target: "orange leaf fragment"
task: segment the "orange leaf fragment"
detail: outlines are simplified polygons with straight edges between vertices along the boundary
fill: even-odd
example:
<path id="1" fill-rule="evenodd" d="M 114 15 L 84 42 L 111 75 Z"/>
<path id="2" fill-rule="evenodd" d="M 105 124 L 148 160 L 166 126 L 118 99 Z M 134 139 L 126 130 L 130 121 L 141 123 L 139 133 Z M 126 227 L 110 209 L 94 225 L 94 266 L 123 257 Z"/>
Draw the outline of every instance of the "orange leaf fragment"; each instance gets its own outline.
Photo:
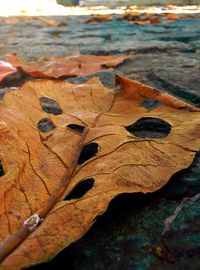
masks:
<path id="1" fill-rule="evenodd" d="M 35 19 L 39 20 L 45 24 L 50 26 L 57 27 L 61 26 L 62 25 L 67 25 L 67 24 L 62 22 L 51 19 L 47 17 L 46 17 L 39 16 L 35 17 Z M 34 17 L 32 18 L 34 19 Z"/>
<path id="2" fill-rule="evenodd" d="M 161 22 L 160 18 L 155 16 L 153 17 L 145 18 L 141 18 L 137 20 L 133 20 L 133 23 L 136 24 L 140 25 L 151 24 L 156 24 Z"/>
<path id="3" fill-rule="evenodd" d="M 129 11 L 130 12 L 126 12 L 123 18 L 135 24 L 142 25 L 148 24 L 152 24 L 161 23 L 161 19 L 160 16 L 158 16 L 154 14 L 142 14 L 137 12 Z"/>
<path id="4" fill-rule="evenodd" d="M 182 19 L 195 19 L 195 16 L 191 14 L 179 14 L 181 15 L 177 14 L 171 13 L 166 13 L 164 16 L 165 20 L 170 21 L 172 21 Z"/>
<path id="5" fill-rule="evenodd" d="M 70 77 L 75 76 L 80 76 L 89 74 L 117 66 L 125 60 L 128 56 L 100 56 L 90 55 L 68 56 L 49 56 L 40 58 L 37 62 L 33 62 L 27 63 L 21 60 L 15 55 L 7 55 L 7 60 L 16 68 L 20 71 L 22 71 L 30 75 L 38 77 L 43 77 L 58 78 L 64 76 Z"/>
<path id="6" fill-rule="evenodd" d="M 140 18 L 141 13 L 133 11 L 126 11 L 123 17 L 123 19 L 130 20 L 130 21 L 135 20 L 141 19 Z"/>
<path id="7" fill-rule="evenodd" d="M 0 61 L 0 81 L 1 81 L 7 76 L 17 71 L 10 63 L 4 61 Z"/>
<path id="8" fill-rule="evenodd" d="M 85 22 L 88 23 L 99 23 L 112 20 L 112 16 L 110 15 L 102 15 L 99 14 L 91 16 L 91 18 L 90 18 Z"/>
<path id="9" fill-rule="evenodd" d="M 181 18 L 181 16 L 176 14 L 170 13 L 166 14 L 165 15 L 165 19 L 170 21 L 171 20 L 172 21 L 177 20 Z"/>
<path id="10" fill-rule="evenodd" d="M 84 235 L 94 222 L 97 217 L 105 212 L 111 200 L 120 193 L 153 192 L 159 189 L 168 182 L 172 175 L 181 170 L 188 167 L 192 162 L 196 153 L 200 148 L 200 113 L 197 108 L 166 93 L 121 76 L 116 76 L 116 82 L 121 87 L 121 91 L 115 91 L 104 87 L 98 78 L 94 78 L 83 84 L 72 84 L 61 81 L 47 80 L 29 81 L 18 90 L 14 92 L 8 92 L 0 106 L 0 160 L 5 173 L 1 175 L 0 200 L 0 269 L 16 270 L 49 260 L 67 246 Z M 77 195 L 75 191 L 78 187 L 82 193 Z M 149 100 L 151 105 L 147 107 Z"/>
<path id="11" fill-rule="evenodd" d="M 6 24 L 14 25 L 19 23 L 22 22 L 30 20 L 38 20 L 42 22 L 47 25 L 55 27 L 57 27 L 63 24 L 63 22 L 58 21 L 51 19 L 47 17 L 37 16 L 18 16 L 14 17 L 6 17 L 2 18 L 3 22 Z"/>

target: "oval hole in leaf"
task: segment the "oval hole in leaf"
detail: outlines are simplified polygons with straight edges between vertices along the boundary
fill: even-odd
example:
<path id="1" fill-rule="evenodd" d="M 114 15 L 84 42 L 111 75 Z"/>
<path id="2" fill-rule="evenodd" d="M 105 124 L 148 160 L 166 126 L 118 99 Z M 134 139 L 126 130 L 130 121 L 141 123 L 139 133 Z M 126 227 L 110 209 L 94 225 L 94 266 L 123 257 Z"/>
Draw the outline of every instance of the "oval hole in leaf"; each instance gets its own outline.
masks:
<path id="1" fill-rule="evenodd" d="M 65 200 L 69 200 L 82 198 L 93 186 L 95 181 L 93 178 L 89 178 L 87 179 L 86 179 L 77 184 L 74 188 L 64 199 Z"/>
<path id="2" fill-rule="evenodd" d="M 67 127 L 74 131 L 80 133 L 78 134 L 82 134 L 85 128 L 85 127 L 80 125 L 74 124 L 70 124 L 68 125 L 67 126 Z"/>
<path id="3" fill-rule="evenodd" d="M 48 132 L 56 128 L 55 127 L 55 126 L 52 122 L 52 121 L 47 118 L 44 118 L 39 121 L 37 126 L 40 131 L 43 132 Z"/>
<path id="4" fill-rule="evenodd" d="M 61 109 L 59 104 L 54 100 L 46 97 L 40 97 L 39 101 L 41 106 L 44 111 L 50 114 L 58 115 L 62 114 L 62 109 Z"/>
<path id="5" fill-rule="evenodd" d="M 125 128 L 135 136 L 141 138 L 163 138 L 167 136 L 170 133 L 171 129 L 171 125 L 165 121 L 161 119 L 157 118 L 148 117 L 146 118 L 142 118 L 137 121 L 133 124 Z"/>
<path id="6" fill-rule="evenodd" d="M 5 172 L 2 164 L 0 160 L 0 177 L 6 174 L 5 173 Z"/>
<path id="7" fill-rule="evenodd" d="M 97 154 L 98 148 L 98 144 L 96 143 L 92 143 L 85 145 L 82 150 L 79 157 L 78 163 L 79 165 L 83 163 L 94 156 L 95 156 L 96 152 Z"/>

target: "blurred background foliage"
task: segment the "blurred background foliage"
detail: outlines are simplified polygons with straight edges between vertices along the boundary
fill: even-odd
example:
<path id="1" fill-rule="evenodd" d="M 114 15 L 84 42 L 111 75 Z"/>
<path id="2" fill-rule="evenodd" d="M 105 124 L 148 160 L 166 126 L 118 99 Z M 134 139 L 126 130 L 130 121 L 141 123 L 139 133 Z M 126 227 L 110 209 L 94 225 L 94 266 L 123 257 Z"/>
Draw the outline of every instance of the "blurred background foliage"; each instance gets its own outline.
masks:
<path id="1" fill-rule="evenodd" d="M 66 6 L 82 4 L 85 2 L 87 4 L 92 4 L 96 5 L 98 1 L 99 5 L 106 2 L 108 6 L 112 3 L 112 6 L 114 2 L 116 5 L 119 4 L 121 5 L 122 3 L 135 5 L 133 4 L 140 5 L 155 5 L 155 4 L 159 5 L 176 4 L 181 5 L 200 4 L 200 0 L 126 0 L 109 0 L 105 1 L 95 0 L 57 0 L 57 3 Z"/>
<path id="2" fill-rule="evenodd" d="M 79 4 L 79 0 L 57 0 L 58 5 L 59 4 L 68 6 L 69 5 L 78 5 Z"/>

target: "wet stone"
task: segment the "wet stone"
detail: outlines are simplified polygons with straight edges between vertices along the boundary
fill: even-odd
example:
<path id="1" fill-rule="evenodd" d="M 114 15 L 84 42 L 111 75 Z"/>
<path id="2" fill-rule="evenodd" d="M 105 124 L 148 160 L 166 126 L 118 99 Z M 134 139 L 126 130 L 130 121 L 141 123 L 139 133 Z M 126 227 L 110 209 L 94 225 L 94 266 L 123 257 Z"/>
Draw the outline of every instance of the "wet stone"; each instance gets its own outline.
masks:
<path id="1" fill-rule="evenodd" d="M 155 138 L 155 139 L 167 137 L 166 136 L 170 133 L 171 129 L 171 125 L 165 121 L 161 119 L 157 118 L 149 117 L 144 117 L 139 119 L 134 123 L 132 124 L 127 127 L 125 127 L 127 131 L 134 135 L 135 137 L 142 138 Z"/>
<path id="2" fill-rule="evenodd" d="M 8 25 L 0 24 L 0 30 L 4 37 L 4 47 L 14 51 L 22 55 L 25 59 L 29 57 L 38 57 L 45 53 L 45 49 L 41 51 L 41 49 L 45 44 L 47 45 L 46 50 L 51 54 L 49 55 L 63 54 L 62 48 L 55 48 L 59 45 L 65 44 L 65 54 L 71 47 L 77 47 L 81 52 L 88 53 L 96 53 L 100 52 L 109 53 L 116 53 L 132 51 L 145 52 L 151 50 L 158 51 L 183 50 L 188 51 L 199 47 L 198 45 L 200 38 L 198 30 L 200 19 L 197 14 L 197 18 L 193 20 L 186 19 L 160 25 L 134 25 L 125 20 L 121 20 L 113 19 L 112 21 L 104 22 L 100 24 L 86 24 L 87 17 L 68 17 L 68 19 L 55 17 L 56 20 L 61 20 L 68 25 L 63 25 L 57 28 L 57 33 L 55 33 L 55 29 L 50 26 L 46 25 L 40 21 L 34 20 L 25 21 L 15 25 Z M 29 38 L 32 32 L 37 33 L 37 38 L 33 39 Z M 57 44 L 54 48 L 54 53 L 53 50 L 53 44 Z M 27 48 L 32 51 L 28 52 Z"/>
<path id="3" fill-rule="evenodd" d="M 114 88 L 114 84 L 115 72 L 113 71 L 103 71 L 99 72 L 96 72 L 86 76 L 74 77 L 75 78 L 66 79 L 66 81 L 68 81 L 72 83 L 84 83 L 91 78 L 95 76 L 99 77 L 102 83 L 107 87 L 109 87 Z"/>
<path id="4" fill-rule="evenodd" d="M 141 104 L 140 102 L 140 106 L 144 107 L 145 108 L 151 110 L 156 108 L 162 105 L 163 104 L 150 98 L 146 98 Z"/>
<path id="5" fill-rule="evenodd" d="M 45 118 L 41 119 L 38 123 L 37 128 L 38 126 L 39 131 L 44 132 L 45 132 L 45 133 L 53 130 L 54 128 L 55 130 L 55 127 L 53 123 L 50 119 Z"/>
<path id="6" fill-rule="evenodd" d="M 46 97 L 41 97 L 39 98 L 40 104 L 43 110 L 49 114 L 59 115 L 62 114 L 62 109 L 61 109 L 59 104 L 54 100 Z"/>

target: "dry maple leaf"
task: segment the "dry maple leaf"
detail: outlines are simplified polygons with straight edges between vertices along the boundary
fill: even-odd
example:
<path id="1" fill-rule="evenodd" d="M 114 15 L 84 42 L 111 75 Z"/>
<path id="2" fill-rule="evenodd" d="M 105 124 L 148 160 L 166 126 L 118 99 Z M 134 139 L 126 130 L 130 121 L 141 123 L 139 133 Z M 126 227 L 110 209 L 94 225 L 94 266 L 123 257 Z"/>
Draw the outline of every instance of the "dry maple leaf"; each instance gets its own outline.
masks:
<path id="1" fill-rule="evenodd" d="M 17 70 L 9 63 L 4 61 L 0 61 L 0 81 L 1 81 L 7 76 L 11 74 L 16 72 Z"/>
<path id="2" fill-rule="evenodd" d="M 60 56 L 44 57 L 40 58 L 37 62 L 26 63 L 19 59 L 18 59 L 16 55 L 7 55 L 7 60 L 15 67 L 19 70 L 24 72 L 30 75 L 38 77 L 45 77 L 58 78 L 62 76 L 66 76 L 68 77 L 86 75 L 103 70 L 106 68 L 111 68 L 116 66 L 123 62 L 128 56 L 100 56 L 90 55 L 68 56 Z"/>
<path id="3" fill-rule="evenodd" d="M 120 193 L 151 192 L 158 190 L 167 183 L 173 174 L 187 167 L 191 164 L 196 153 L 200 148 L 200 112 L 194 107 L 170 95 L 121 76 L 117 76 L 116 81 L 121 87 L 121 91 L 110 90 L 102 85 L 98 78 L 94 78 L 83 84 L 71 84 L 66 82 L 49 80 L 29 81 L 16 91 L 7 93 L 3 101 L 0 105 L 0 148 L 2 169 L 5 174 L 1 173 L 0 204 L 0 270 L 16 270 L 49 260 L 67 246 L 84 235 L 94 222 L 96 218 L 106 210 L 111 200 Z M 78 189 L 80 193 L 74 192 Z"/>

